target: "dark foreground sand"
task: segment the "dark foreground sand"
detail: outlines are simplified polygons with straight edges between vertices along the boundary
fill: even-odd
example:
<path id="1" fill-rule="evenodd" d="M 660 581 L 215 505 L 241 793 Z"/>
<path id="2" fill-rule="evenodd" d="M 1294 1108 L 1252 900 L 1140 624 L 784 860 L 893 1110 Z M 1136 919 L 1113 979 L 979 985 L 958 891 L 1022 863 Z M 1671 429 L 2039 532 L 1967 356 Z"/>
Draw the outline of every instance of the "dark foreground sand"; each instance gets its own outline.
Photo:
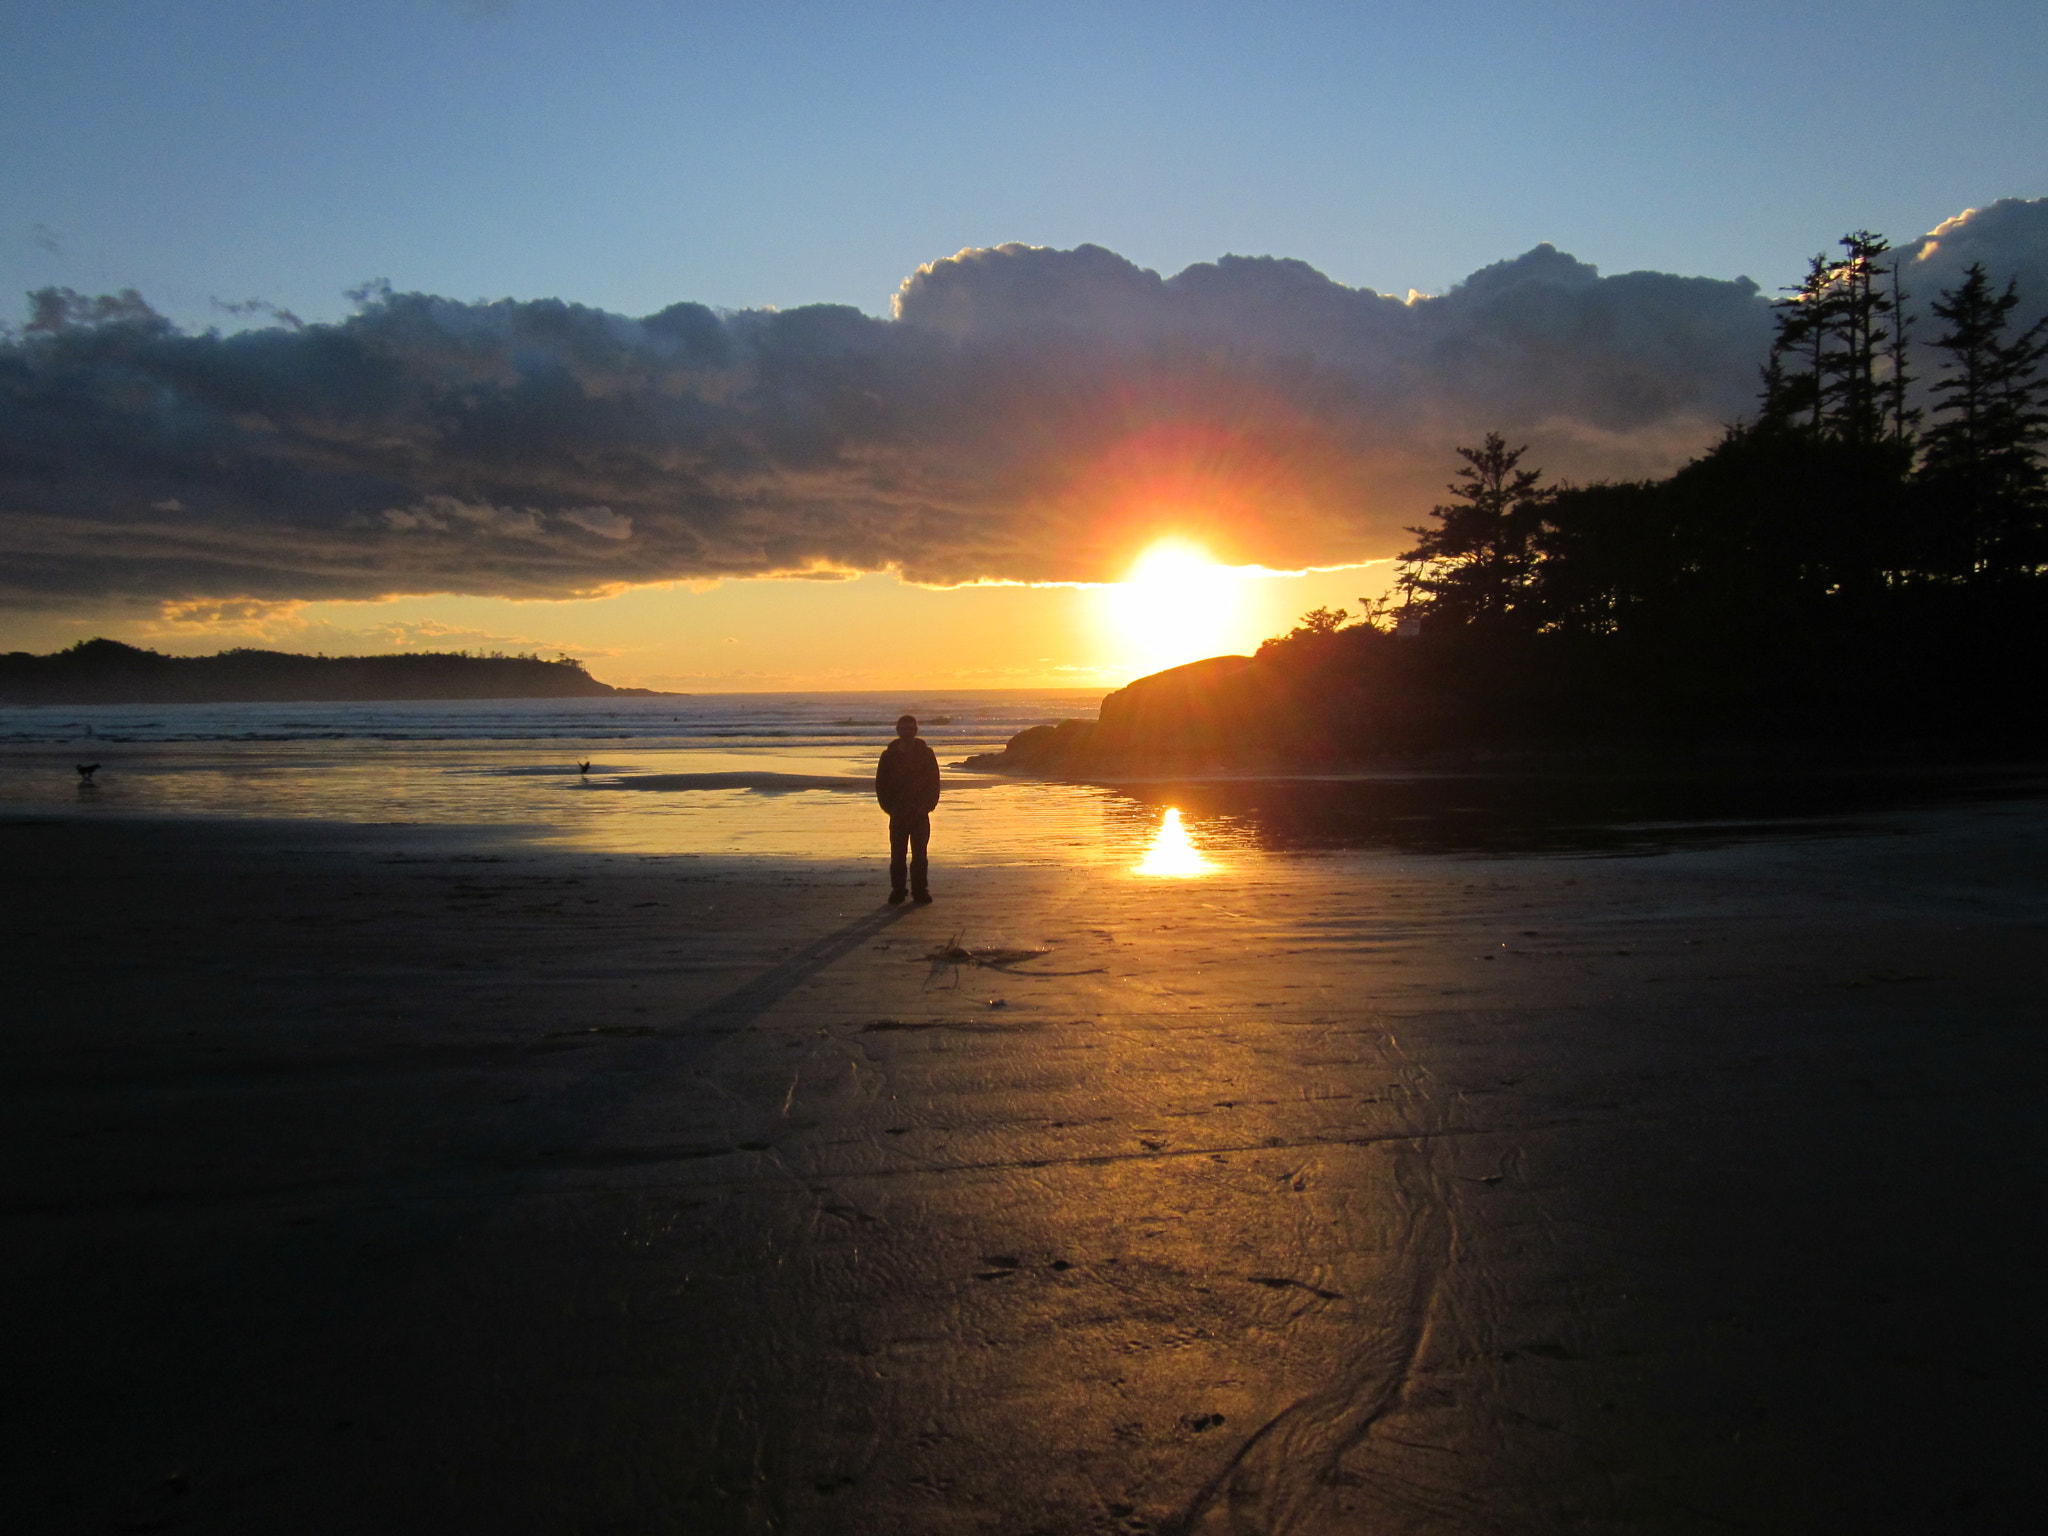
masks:
<path id="1" fill-rule="evenodd" d="M 1882 834 L 1610 860 L 1297 859 L 1187 884 L 1035 869 L 952 872 L 930 911 L 883 908 L 871 871 L 585 856 L 394 830 L 61 822 L 0 824 L 4 861 L 5 1529 L 48 1532 L 1993 1532 L 2039 1528 L 2048 1354 L 2041 1271 L 2048 813 L 2015 805 L 1902 815 Z M 1050 952 L 991 966 L 931 956 L 960 947 Z"/>

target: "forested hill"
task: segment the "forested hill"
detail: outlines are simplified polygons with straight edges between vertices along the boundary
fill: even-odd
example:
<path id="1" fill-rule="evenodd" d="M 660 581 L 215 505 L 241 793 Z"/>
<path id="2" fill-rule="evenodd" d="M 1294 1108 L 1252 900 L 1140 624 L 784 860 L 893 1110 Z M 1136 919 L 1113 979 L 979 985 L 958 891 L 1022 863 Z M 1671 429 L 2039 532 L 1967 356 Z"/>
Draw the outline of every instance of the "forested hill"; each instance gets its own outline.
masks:
<path id="1" fill-rule="evenodd" d="M 2018 286 L 1975 265 L 1927 306 L 1930 333 L 1916 339 L 1903 285 L 1909 270 L 1880 235 L 1845 235 L 1840 257 L 1816 256 L 1805 284 L 1779 303 L 1756 419 L 1731 426 L 1715 446 L 1662 480 L 1553 486 L 1498 432 L 1456 452 L 1464 464 L 1400 561 L 1394 595 L 1366 602 L 1363 618 L 1319 608 L 1250 657 L 1222 657 L 1141 679 L 1103 701 L 1099 720 L 1033 728 L 972 767 L 1089 777 L 1223 770 L 1291 771 L 1455 751 L 1797 744 L 1801 750 L 2040 755 L 2048 746 L 2048 316 L 2021 327 Z"/>
<path id="2" fill-rule="evenodd" d="M 572 658 L 547 660 L 537 656 L 430 653 L 343 657 L 311 656 L 243 648 L 203 657 L 169 656 L 106 639 L 93 639 L 44 657 L 18 651 L 0 656 L 0 702 L 12 704 L 297 702 L 602 697 L 652 694 L 653 690 L 615 687 L 595 680 Z"/>

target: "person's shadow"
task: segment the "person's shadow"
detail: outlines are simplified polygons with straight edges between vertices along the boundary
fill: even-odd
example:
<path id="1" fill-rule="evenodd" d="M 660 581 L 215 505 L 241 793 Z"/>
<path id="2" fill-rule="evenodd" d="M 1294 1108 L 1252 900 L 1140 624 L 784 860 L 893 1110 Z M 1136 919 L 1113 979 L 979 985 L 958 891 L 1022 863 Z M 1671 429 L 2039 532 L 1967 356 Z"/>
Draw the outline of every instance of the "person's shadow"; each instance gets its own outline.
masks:
<path id="1" fill-rule="evenodd" d="M 615 1155 L 588 1150 L 605 1144 L 607 1130 L 630 1102 L 668 1082 L 725 1037 L 742 1031 L 813 977 L 906 917 L 910 909 L 884 907 L 823 935 L 735 989 L 704 1004 L 647 1037 L 624 1042 L 591 1070 L 537 1099 L 515 1119 L 500 1122 L 475 1154 L 507 1166 L 532 1168 L 537 1176 L 544 1168 Z M 733 1149 L 719 1140 L 672 1150 L 681 1156 L 703 1156 Z"/>
<path id="2" fill-rule="evenodd" d="M 681 1023 L 682 1031 L 715 1023 L 728 1030 L 738 1028 L 765 1013 L 814 976 L 909 914 L 912 908 L 899 906 L 882 908 L 812 942 L 737 989 L 698 1008 Z"/>

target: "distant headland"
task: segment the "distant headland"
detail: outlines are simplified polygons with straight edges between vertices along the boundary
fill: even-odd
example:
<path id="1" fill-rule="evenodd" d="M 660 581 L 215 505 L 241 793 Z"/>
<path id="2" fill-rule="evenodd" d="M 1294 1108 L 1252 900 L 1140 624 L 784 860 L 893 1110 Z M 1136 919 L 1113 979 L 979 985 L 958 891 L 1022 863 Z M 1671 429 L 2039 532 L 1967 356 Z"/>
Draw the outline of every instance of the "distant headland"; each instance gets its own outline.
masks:
<path id="1" fill-rule="evenodd" d="M 657 690 L 610 686 L 591 677 L 581 662 L 566 656 L 551 660 L 535 655 L 428 653 L 328 657 L 239 648 L 208 656 L 176 657 L 98 637 L 46 656 L 17 652 L 0 655 L 0 704 L 116 704 L 320 702 L 656 696 Z"/>

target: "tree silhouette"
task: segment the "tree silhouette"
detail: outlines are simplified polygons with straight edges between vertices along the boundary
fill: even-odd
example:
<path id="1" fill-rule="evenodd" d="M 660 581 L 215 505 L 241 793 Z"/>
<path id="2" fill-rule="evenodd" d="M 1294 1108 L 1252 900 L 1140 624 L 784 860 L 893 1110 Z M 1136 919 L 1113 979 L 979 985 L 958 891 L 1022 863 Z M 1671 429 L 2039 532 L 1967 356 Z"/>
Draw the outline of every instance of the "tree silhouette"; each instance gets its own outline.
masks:
<path id="1" fill-rule="evenodd" d="M 1797 288 L 1787 290 L 1788 296 L 1773 302 L 1776 332 L 1765 369 L 1761 419 L 1766 428 L 1803 428 L 1817 434 L 1823 425 L 1825 361 L 1836 301 L 1833 285 L 1833 264 L 1823 252 L 1810 259 L 1808 273 Z"/>
<path id="2" fill-rule="evenodd" d="M 1931 308 L 1948 327 L 1932 344 L 1948 355 L 1933 389 L 1935 422 L 1925 435 L 1922 476 L 1950 527 L 1966 574 L 2004 577 L 2039 570 L 2048 555 L 2041 533 L 2048 508 L 2048 480 L 2038 450 L 2048 438 L 2048 381 L 2040 373 L 2048 354 L 2048 316 L 2017 336 L 2007 337 L 2012 312 L 2020 302 L 2012 280 L 1996 295 L 1981 263 L 1971 264 L 1960 287 L 1946 291 Z"/>
<path id="3" fill-rule="evenodd" d="M 1909 404 L 1909 387 L 1915 380 L 1908 367 L 1908 351 L 1910 336 L 1915 320 L 1909 311 L 1902 275 L 1902 262 L 1895 258 L 1890 267 L 1891 280 L 1892 330 L 1885 349 L 1888 373 L 1885 383 L 1894 445 L 1904 447 L 1911 443 L 1922 415 L 1919 409 Z"/>
<path id="4" fill-rule="evenodd" d="M 1862 445 L 1876 442 L 1883 434 L 1887 400 L 1878 376 L 1878 365 L 1891 334 L 1886 324 L 1895 307 L 1879 281 L 1882 270 L 1877 260 L 1891 248 L 1883 237 L 1861 229 L 1841 237 L 1844 254 L 1834 265 L 1831 274 L 1833 295 L 1833 346 L 1824 350 L 1821 392 L 1828 426 L 1845 441 Z"/>
<path id="5" fill-rule="evenodd" d="M 1295 637 L 1320 637 L 1334 634 L 1342 628 L 1349 616 L 1347 610 L 1340 608 L 1319 607 L 1303 614 L 1291 634 Z"/>
<path id="6" fill-rule="evenodd" d="M 1509 449 L 1500 434 L 1490 431 L 1479 449 L 1460 447 L 1455 451 L 1467 462 L 1448 489 L 1457 501 L 1431 508 L 1436 527 L 1409 527 L 1418 543 L 1400 557 L 1407 566 L 1400 583 L 1410 594 L 1427 599 L 1431 612 L 1463 623 L 1496 626 L 1532 617 L 1524 601 L 1536 555 L 1533 540 L 1554 490 L 1541 487 L 1541 471 L 1518 468 L 1527 447 Z"/>
<path id="7" fill-rule="evenodd" d="M 1904 437 L 1904 333 L 1893 322 L 1898 309 L 1897 268 L 1885 268 L 1879 260 L 1891 249 L 1883 236 L 1861 229 L 1840 238 L 1841 256 L 1814 255 L 1802 283 L 1775 304 L 1777 332 L 1764 374 L 1763 425 L 1799 428 L 1859 445 L 1877 443 L 1886 432 L 1887 415 L 1893 419 L 1895 437 Z"/>

